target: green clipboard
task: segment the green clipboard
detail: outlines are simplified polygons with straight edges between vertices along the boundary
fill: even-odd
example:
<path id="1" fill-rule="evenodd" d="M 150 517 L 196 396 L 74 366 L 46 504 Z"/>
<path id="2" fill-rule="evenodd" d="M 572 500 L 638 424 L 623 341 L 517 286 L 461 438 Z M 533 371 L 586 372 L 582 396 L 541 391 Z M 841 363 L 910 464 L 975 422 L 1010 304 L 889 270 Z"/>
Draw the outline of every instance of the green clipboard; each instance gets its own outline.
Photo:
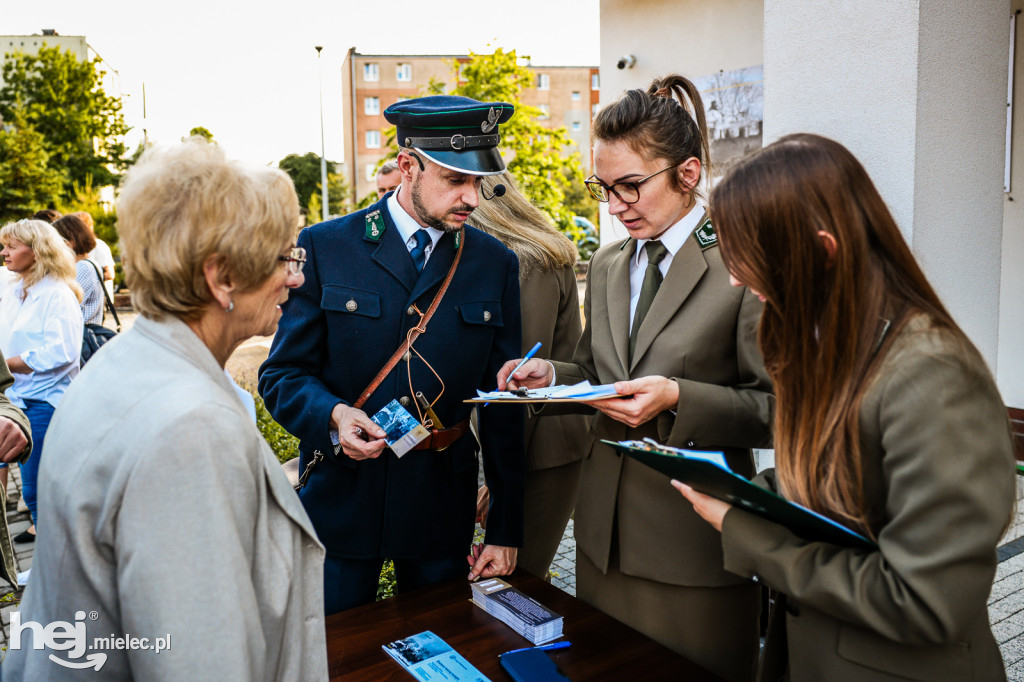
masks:
<path id="1" fill-rule="evenodd" d="M 698 491 L 729 503 L 748 512 L 788 528 L 799 537 L 807 541 L 824 542 L 854 548 L 876 551 L 879 547 L 869 539 L 816 512 L 788 501 L 776 494 L 749 481 L 741 476 L 705 459 L 686 455 L 694 452 L 661 445 L 656 449 L 648 443 L 637 441 L 614 441 L 602 440 L 602 442 L 671 478 L 681 481 Z"/>

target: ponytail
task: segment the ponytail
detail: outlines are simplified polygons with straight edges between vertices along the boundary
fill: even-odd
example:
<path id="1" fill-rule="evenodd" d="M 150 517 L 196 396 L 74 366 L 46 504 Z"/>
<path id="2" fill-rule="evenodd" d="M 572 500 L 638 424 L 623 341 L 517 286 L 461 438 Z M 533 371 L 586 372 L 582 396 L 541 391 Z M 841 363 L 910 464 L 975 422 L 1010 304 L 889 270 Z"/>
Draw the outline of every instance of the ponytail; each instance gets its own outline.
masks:
<path id="1" fill-rule="evenodd" d="M 646 91 L 635 89 L 629 91 L 620 99 L 600 111 L 593 123 L 593 139 L 607 142 L 624 141 L 637 153 L 647 159 L 666 159 L 671 163 L 678 164 L 693 156 L 700 161 L 702 178 L 710 178 L 711 160 L 703 101 L 695 85 L 683 76 L 673 74 L 653 81 Z M 698 179 L 696 187 L 677 187 L 681 192 L 700 195 Z M 678 182 L 677 175 L 671 174 L 673 184 Z"/>

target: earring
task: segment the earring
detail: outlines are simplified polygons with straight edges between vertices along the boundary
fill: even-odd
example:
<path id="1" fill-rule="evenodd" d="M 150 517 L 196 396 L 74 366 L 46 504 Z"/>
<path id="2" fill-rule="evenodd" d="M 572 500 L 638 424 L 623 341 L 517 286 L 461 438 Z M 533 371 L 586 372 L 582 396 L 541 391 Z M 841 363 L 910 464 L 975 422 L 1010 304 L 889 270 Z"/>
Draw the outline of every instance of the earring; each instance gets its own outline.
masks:
<path id="1" fill-rule="evenodd" d="M 234 302 L 229 300 L 229 303 L 225 310 L 227 313 L 231 313 L 234 309 Z"/>

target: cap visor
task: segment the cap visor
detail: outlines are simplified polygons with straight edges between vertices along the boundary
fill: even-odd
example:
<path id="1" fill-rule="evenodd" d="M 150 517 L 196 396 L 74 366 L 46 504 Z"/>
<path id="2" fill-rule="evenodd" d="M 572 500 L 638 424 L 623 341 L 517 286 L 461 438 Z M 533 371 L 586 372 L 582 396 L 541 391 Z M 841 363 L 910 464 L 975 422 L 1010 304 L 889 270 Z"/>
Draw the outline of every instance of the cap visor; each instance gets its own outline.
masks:
<path id="1" fill-rule="evenodd" d="M 416 151 L 422 154 L 435 163 L 451 170 L 471 175 L 485 176 L 501 174 L 505 169 L 505 164 L 496 148 L 467 150 L 461 151 L 435 151 L 427 152 L 417 147 Z"/>

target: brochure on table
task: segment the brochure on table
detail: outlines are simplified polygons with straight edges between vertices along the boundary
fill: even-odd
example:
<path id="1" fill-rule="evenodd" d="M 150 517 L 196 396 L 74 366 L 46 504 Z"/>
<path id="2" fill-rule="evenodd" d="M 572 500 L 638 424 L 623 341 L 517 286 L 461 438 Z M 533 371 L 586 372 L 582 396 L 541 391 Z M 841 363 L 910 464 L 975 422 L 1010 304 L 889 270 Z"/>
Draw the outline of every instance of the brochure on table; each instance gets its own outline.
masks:
<path id="1" fill-rule="evenodd" d="M 481 673 L 441 638 L 430 631 L 426 631 L 386 644 L 382 648 L 415 677 L 423 682 L 491 682 L 488 678 Z"/>

